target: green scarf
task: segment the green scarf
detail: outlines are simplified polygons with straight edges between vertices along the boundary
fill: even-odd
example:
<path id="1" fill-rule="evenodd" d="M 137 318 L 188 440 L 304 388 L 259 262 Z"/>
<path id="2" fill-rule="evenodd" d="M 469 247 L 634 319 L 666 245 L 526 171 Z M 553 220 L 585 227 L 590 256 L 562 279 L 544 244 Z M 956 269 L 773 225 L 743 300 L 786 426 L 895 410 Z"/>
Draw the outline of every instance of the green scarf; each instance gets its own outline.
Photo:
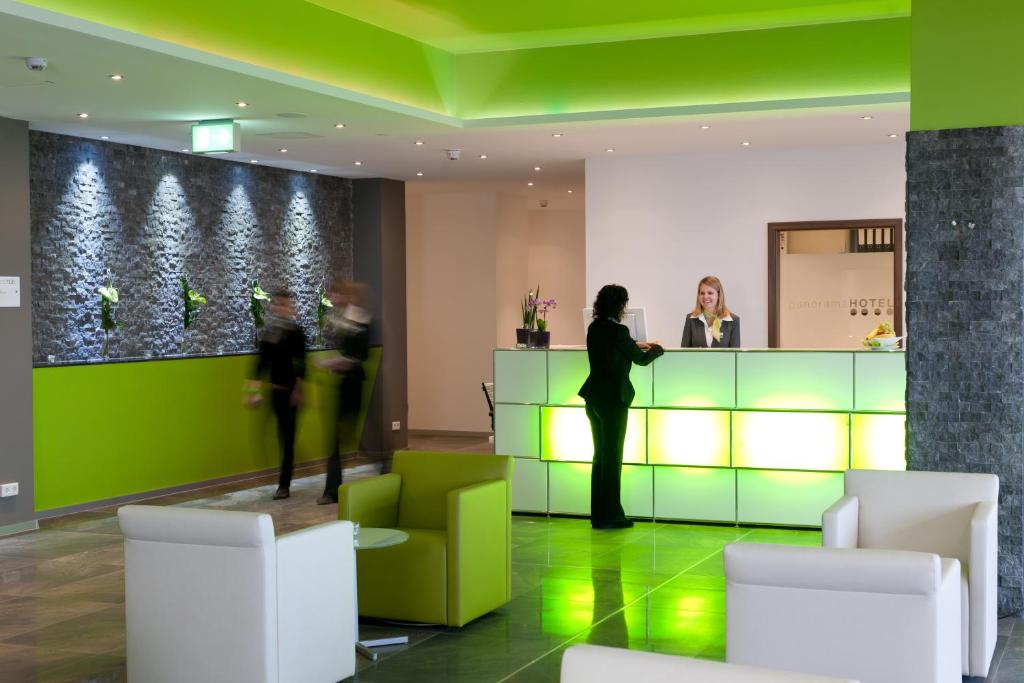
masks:
<path id="1" fill-rule="evenodd" d="M 712 311 L 704 309 L 703 312 L 705 319 L 711 328 L 711 333 L 714 340 L 720 342 L 722 337 L 721 328 L 722 320 Z"/>

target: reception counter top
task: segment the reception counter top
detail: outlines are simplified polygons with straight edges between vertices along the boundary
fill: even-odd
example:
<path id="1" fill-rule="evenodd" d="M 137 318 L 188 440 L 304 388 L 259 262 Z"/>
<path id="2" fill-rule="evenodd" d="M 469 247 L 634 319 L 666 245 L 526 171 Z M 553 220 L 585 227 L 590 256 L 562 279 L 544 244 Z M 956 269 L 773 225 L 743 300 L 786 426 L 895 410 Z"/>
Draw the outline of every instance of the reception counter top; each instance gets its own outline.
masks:
<path id="1" fill-rule="evenodd" d="M 819 526 L 821 511 L 842 494 L 842 472 L 848 468 L 905 469 L 905 369 L 903 352 L 793 350 L 671 349 L 648 367 L 634 367 L 630 376 L 637 394 L 630 411 L 624 455 L 623 499 L 628 515 L 651 518 L 808 526 Z M 519 511 L 589 514 L 589 464 L 593 451 L 589 428 L 577 391 L 588 374 L 587 354 L 583 348 L 494 351 L 496 453 L 517 456 L 512 508 Z"/>

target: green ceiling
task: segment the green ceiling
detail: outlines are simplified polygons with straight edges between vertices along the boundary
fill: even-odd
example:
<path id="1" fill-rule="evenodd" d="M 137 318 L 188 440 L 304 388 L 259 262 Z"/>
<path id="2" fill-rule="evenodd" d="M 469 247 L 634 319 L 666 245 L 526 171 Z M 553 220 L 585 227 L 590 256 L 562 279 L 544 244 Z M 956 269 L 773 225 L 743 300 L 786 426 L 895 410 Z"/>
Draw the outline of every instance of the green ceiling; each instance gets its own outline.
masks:
<path id="1" fill-rule="evenodd" d="M 458 125 L 489 125 L 500 122 L 622 117 L 672 113 L 752 110 L 821 105 L 834 102 L 906 101 L 910 77 L 910 24 L 908 0 L 747 0 L 648 0 L 630 3 L 591 0 L 484 2 L 472 0 L 250 0 L 240 12 L 238 4 L 203 0 L 21 0 L 33 6 L 71 17 L 209 53 L 326 85 L 400 111 L 448 120 Z M 500 51 L 475 51 L 499 44 L 516 47 Z"/>
<path id="2" fill-rule="evenodd" d="M 636 2 L 589 0 L 516 0 L 512 2 L 467 0 L 306 0 L 311 3 L 450 52 L 475 52 L 641 39 L 900 17 L 910 16 L 910 0 L 644 0 Z"/>

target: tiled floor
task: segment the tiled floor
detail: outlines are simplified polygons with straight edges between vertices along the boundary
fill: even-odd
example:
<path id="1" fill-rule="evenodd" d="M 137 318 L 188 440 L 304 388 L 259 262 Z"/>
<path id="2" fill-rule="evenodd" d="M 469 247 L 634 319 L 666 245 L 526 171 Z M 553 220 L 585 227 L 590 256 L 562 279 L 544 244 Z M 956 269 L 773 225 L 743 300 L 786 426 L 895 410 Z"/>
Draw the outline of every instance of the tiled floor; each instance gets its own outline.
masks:
<path id="1" fill-rule="evenodd" d="M 390 624 L 364 623 L 362 636 L 409 634 L 410 645 L 382 649 L 383 657 L 375 664 L 360 658 L 356 682 L 415 681 L 557 681 L 561 655 L 569 644 L 585 642 L 715 659 L 724 657 L 724 586 L 720 549 L 733 540 L 817 545 L 821 541 L 818 532 L 689 525 L 640 523 L 631 530 L 593 532 L 586 520 L 516 516 L 513 521 L 513 599 L 509 604 L 461 629 L 404 627 Z M 0 680 L 12 683 L 23 681 L 125 681 L 122 544 L 113 508 L 47 521 L 39 532 L 0 540 Z M 290 500 L 271 502 L 272 479 L 177 494 L 151 502 L 271 513 L 279 534 L 334 518 L 334 509 L 313 504 L 324 478 L 308 472 L 294 482 Z M 1019 620 L 1002 620 L 994 670 L 988 681 L 1024 682 L 1024 627 Z M 417 438 L 416 447 L 457 450 L 486 450 L 487 443 L 450 437 Z M 367 464 L 345 471 L 348 478 L 375 475 L 381 467 Z"/>

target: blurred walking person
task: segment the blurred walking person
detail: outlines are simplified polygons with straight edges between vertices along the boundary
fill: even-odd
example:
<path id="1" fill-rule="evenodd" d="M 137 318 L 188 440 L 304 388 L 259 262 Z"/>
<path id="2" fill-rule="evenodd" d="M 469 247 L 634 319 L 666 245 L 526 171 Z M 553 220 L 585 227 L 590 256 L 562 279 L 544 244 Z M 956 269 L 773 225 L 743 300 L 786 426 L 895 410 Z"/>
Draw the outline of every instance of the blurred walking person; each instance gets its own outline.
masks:
<path id="1" fill-rule="evenodd" d="M 366 377 L 363 365 L 369 354 L 369 328 L 372 316 L 368 309 L 369 289 L 363 282 L 340 281 L 333 285 L 330 297 L 333 304 L 333 316 L 329 323 L 332 345 L 337 346 L 338 356 L 322 363 L 324 368 L 339 375 L 336 414 L 329 443 L 332 450 L 328 458 L 326 480 L 324 492 L 317 500 L 318 504 L 336 504 L 338 500 L 338 489 L 342 483 L 341 438 L 354 434 L 362 406 L 363 383 Z"/>
<path id="2" fill-rule="evenodd" d="M 274 501 L 289 497 L 294 464 L 297 412 L 303 400 L 303 383 L 306 373 L 306 340 L 304 332 L 296 320 L 296 307 L 293 294 L 286 290 L 277 290 L 272 296 L 268 310 L 268 321 L 259 344 L 258 359 L 253 378 L 248 385 L 250 407 L 258 407 L 262 401 L 262 386 L 264 382 L 269 383 L 271 406 L 276 419 L 281 458 L 281 465 L 278 487 L 273 496 Z"/>

